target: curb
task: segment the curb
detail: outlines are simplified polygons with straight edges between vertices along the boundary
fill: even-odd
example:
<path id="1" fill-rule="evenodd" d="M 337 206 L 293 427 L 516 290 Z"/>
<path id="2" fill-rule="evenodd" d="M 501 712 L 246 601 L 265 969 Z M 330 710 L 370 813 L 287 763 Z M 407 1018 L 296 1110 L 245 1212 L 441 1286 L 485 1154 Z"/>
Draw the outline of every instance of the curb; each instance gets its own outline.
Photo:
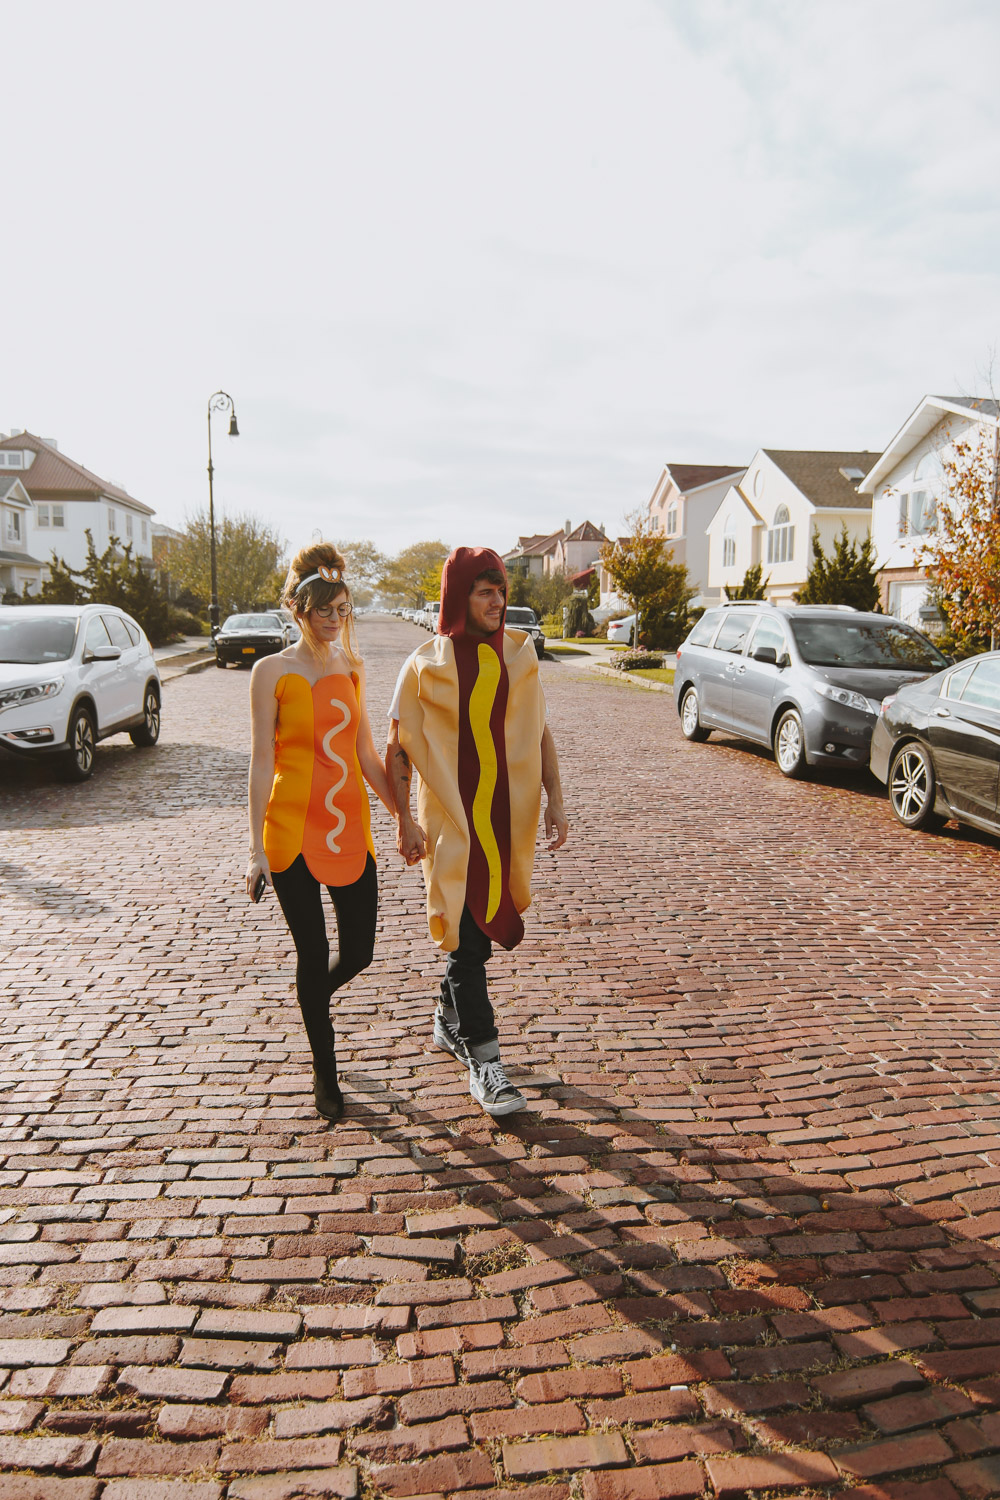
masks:
<path id="1" fill-rule="evenodd" d="M 196 660 L 185 666 L 178 666 L 175 670 L 167 672 L 161 670 L 160 675 L 161 685 L 182 676 L 203 671 L 214 664 L 214 655 L 209 655 L 203 659 Z"/>
<path id="2" fill-rule="evenodd" d="M 623 672 L 600 663 L 593 662 L 589 669 L 616 681 L 627 683 L 632 686 L 651 691 L 673 695 L 673 685 L 636 677 L 627 672 Z"/>

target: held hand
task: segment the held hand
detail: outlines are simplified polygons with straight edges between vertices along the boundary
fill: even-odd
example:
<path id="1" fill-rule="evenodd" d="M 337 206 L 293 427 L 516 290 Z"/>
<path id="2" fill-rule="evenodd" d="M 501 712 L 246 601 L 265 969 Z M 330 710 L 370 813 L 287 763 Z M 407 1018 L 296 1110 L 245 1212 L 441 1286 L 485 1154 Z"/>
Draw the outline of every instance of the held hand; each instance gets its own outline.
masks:
<path id="1" fill-rule="evenodd" d="M 553 851 L 562 847 L 567 841 L 569 830 L 569 825 L 561 803 L 554 804 L 550 801 L 545 808 L 544 815 L 545 836 L 550 841 L 547 846 L 549 851 Z"/>
<path id="2" fill-rule="evenodd" d="M 400 817 L 397 826 L 397 848 L 407 865 L 416 864 L 426 856 L 427 848 L 427 840 L 423 829 L 411 819 L 405 821 Z"/>
<path id="3" fill-rule="evenodd" d="M 266 857 L 262 854 L 249 856 L 246 871 L 246 888 L 248 897 L 252 898 L 252 893 L 260 875 L 263 874 L 268 887 L 273 885 L 268 863 Z"/>

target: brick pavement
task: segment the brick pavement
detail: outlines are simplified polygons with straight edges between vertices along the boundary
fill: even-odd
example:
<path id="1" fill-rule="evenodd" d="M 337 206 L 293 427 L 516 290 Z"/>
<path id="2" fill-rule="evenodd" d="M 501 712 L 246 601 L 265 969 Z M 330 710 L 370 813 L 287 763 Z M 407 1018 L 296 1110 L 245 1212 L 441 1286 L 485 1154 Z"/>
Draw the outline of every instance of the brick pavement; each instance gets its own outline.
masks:
<path id="1" fill-rule="evenodd" d="M 122 741 L 99 747 L 96 779 L 76 788 L 19 768 L 0 785 L 5 956 L 0 975 L 0 1497 L 4 1500 L 281 1500 L 301 1496 L 497 1495 L 542 1500 L 768 1495 L 886 1500 L 966 1500 L 1000 1494 L 1000 1125 L 993 1070 L 998 1028 L 994 945 L 1000 848 L 971 834 L 920 839 L 897 827 L 870 783 L 788 783 L 752 749 L 682 741 L 671 702 L 553 662 L 542 667 L 574 825 L 571 845 L 539 860 L 538 895 L 523 946 L 493 964 L 505 1056 L 532 1105 L 527 1117 L 493 1124 L 471 1105 L 459 1065 L 428 1045 L 439 958 L 424 934 L 420 878 L 391 857 L 388 820 L 377 817 L 383 899 L 379 954 L 337 1007 L 348 1115 L 332 1130 L 313 1113 L 307 1055 L 290 984 L 289 942 L 272 897 L 253 909 L 242 895 L 247 676 L 211 671 L 167 684 L 161 746 L 144 753 Z M 363 621 L 374 721 L 379 724 L 400 658 L 423 634 L 405 624 Z"/>

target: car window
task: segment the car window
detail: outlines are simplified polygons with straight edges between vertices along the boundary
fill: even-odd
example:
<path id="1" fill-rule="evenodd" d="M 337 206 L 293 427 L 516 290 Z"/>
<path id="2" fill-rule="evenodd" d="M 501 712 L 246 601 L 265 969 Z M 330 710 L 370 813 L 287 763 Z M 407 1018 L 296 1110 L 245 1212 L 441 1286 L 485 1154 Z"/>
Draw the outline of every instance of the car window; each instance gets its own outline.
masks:
<path id="1" fill-rule="evenodd" d="M 963 704 L 983 707 L 1000 712 L 1000 661 L 992 660 L 977 663 L 961 695 L 961 700 Z"/>
<path id="2" fill-rule="evenodd" d="M 726 616 L 714 644 L 716 650 L 741 653 L 750 628 L 757 616 L 749 611 L 733 611 Z"/>
<path id="3" fill-rule="evenodd" d="M 133 644 L 129 635 L 125 628 L 124 623 L 117 615 L 101 616 L 113 644 L 121 649 L 129 649 Z"/>
<path id="4" fill-rule="evenodd" d="M 537 621 L 534 611 L 528 608 L 516 607 L 508 607 L 506 611 L 506 622 L 516 625 L 535 625 Z"/>
<path id="5" fill-rule="evenodd" d="M 245 614 L 230 616 L 225 622 L 223 630 L 274 630 L 280 628 L 277 621 L 273 616 L 264 614 Z"/>
<path id="6" fill-rule="evenodd" d="M 971 675 L 978 663 L 972 661 L 965 664 L 949 675 L 944 684 L 941 696 L 958 699 L 962 697 L 962 693 Z"/>
<path id="7" fill-rule="evenodd" d="M 799 616 L 790 620 L 790 627 L 800 654 L 807 664 L 821 666 L 845 666 L 894 670 L 907 669 L 937 671 L 948 665 L 947 660 L 927 638 L 902 622 L 893 620 L 810 619 Z"/>
<path id="8" fill-rule="evenodd" d="M 130 620 L 124 619 L 122 622 L 128 634 L 133 645 L 139 645 L 141 642 L 141 635 L 137 626 Z"/>
<path id="9" fill-rule="evenodd" d="M 85 651 L 94 651 L 102 647 L 106 647 L 111 644 L 107 630 L 101 616 L 94 616 L 88 622 L 85 639 Z"/>
<path id="10" fill-rule="evenodd" d="M 10 664 L 38 664 L 69 659 L 73 651 L 78 623 L 75 617 L 54 617 L 50 618 L 31 618 L 4 619 L 0 624 L 0 662 Z"/>
<path id="11" fill-rule="evenodd" d="M 783 628 L 779 621 L 771 617 L 759 618 L 759 622 L 751 643 L 752 653 L 763 647 L 771 647 L 775 650 L 776 658 L 780 660 L 787 650 L 787 645 Z"/>
<path id="12" fill-rule="evenodd" d="M 720 611 L 716 610 L 707 613 L 696 623 L 686 639 L 685 645 L 707 645 L 711 640 L 718 625 L 721 615 Z"/>

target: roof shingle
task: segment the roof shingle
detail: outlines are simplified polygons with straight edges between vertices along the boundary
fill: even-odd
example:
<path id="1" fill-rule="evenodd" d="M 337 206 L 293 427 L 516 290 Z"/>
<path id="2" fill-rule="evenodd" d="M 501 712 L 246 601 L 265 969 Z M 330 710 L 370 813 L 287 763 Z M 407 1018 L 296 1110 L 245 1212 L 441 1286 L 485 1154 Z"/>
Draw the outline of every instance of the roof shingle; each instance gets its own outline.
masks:
<path id="1" fill-rule="evenodd" d="M 127 503 L 138 510 L 151 515 L 154 510 L 121 488 L 105 480 L 51 447 L 34 434 L 24 432 L 0 440 L 0 449 L 30 450 L 37 454 L 31 467 L 18 475 L 32 498 L 54 495 L 104 496 Z"/>

